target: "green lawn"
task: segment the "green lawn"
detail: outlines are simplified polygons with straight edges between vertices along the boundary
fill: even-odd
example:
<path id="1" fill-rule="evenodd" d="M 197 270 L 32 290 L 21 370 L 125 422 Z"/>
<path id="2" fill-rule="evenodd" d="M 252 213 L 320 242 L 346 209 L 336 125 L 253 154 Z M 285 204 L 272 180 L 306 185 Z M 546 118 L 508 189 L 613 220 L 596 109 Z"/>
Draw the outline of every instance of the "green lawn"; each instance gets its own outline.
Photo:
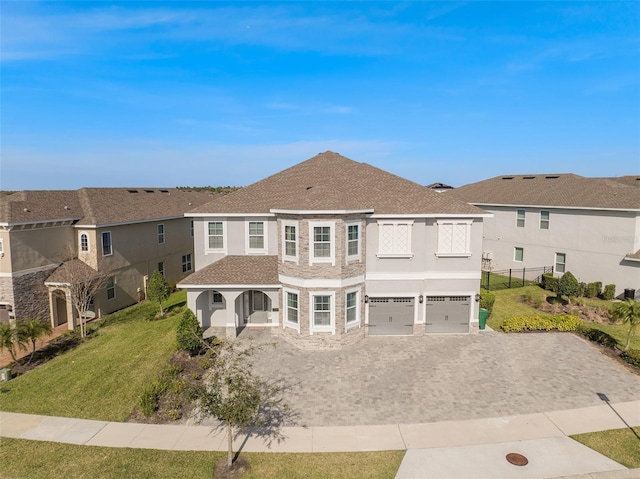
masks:
<path id="1" fill-rule="evenodd" d="M 83 446 L 3 438 L 0 456 L 3 477 L 38 479 L 66 479 L 91 477 L 92 479 L 129 477 L 138 479 L 153 478 L 193 479 L 211 478 L 215 461 L 226 454 L 222 452 L 193 452 Z M 317 478 L 336 479 L 349 478 L 394 479 L 405 451 L 386 451 L 381 452 L 347 453 L 286 454 L 276 453 L 247 453 L 242 455 L 250 461 L 251 469 L 242 479 L 290 479 Z"/>
<path id="2" fill-rule="evenodd" d="M 491 315 L 487 321 L 487 323 L 492 329 L 500 331 L 500 327 L 505 319 L 516 316 L 528 316 L 533 315 L 546 316 L 550 314 L 542 312 L 531 306 L 525 303 L 521 300 L 527 293 L 531 294 L 534 298 L 541 298 L 546 294 L 550 293 L 537 286 L 526 286 L 521 288 L 505 289 L 491 292 L 495 295 L 495 301 Z"/>
<path id="3" fill-rule="evenodd" d="M 144 302 L 113 314 L 93 325 L 96 337 L 25 374 L 3 384 L 1 396 L 2 410 L 7 411 L 113 421 L 125 421 L 133 410 L 144 387 L 158 375 L 175 349 L 176 327 L 180 315 L 154 321 L 148 321 L 158 306 L 148 302 Z M 172 296 L 166 305 L 175 312 L 185 303 L 186 293 L 182 292 Z"/>
<path id="4" fill-rule="evenodd" d="M 570 436 L 575 440 L 629 468 L 640 468 L 640 427 L 633 428 L 634 432 L 628 428 L 618 429 Z"/>

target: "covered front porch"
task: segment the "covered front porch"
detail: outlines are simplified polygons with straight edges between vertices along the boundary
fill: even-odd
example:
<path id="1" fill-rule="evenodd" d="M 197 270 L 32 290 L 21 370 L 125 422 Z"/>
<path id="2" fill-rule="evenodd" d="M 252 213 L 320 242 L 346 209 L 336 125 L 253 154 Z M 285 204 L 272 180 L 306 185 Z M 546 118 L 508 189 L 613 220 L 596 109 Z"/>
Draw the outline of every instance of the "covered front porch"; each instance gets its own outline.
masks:
<path id="1" fill-rule="evenodd" d="M 187 290 L 187 305 L 194 313 L 206 335 L 221 335 L 223 331 L 226 337 L 235 337 L 242 328 L 249 327 L 274 327 L 279 325 L 280 303 L 280 285 L 277 279 L 277 256 L 228 256 L 183 279 L 177 286 Z"/>

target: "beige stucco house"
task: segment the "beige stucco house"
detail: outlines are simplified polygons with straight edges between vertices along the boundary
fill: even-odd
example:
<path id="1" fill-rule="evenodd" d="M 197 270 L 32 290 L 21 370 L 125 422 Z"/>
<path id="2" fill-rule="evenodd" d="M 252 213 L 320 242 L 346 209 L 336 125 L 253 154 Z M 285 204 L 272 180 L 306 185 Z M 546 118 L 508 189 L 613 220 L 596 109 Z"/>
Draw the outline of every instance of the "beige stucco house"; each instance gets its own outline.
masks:
<path id="1" fill-rule="evenodd" d="M 600 281 L 604 284 L 616 284 L 616 295 L 624 294 L 624 290 L 640 290 L 640 176 L 632 176 L 605 178 L 588 178 L 573 174 L 533 174 L 500 176 L 454 189 L 441 194 L 461 199 L 490 212 L 494 215 L 485 221 L 483 247 L 485 262 L 494 270 L 530 268 L 553 266 L 556 276 L 570 270 L 582 283 Z"/>
<path id="2" fill-rule="evenodd" d="M 489 215 L 480 209 L 364 163 L 354 161 L 332 152 L 326 152 L 256 183 L 191 210 L 186 216 L 194 220 L 195 271 L 177 285 L 187 290 L 188 305 L 195 313 L 202 326 L 234 336 L 239 328 L 257 325 L 271 327 L 273 333 L 305 348 L 335 347 L 354 342 L 367 335 L 419 335 L 432 332 L 477 332 L 483 220 Z"/>
<path id="3" fill-rule="evenodd" d="M 50 319 L 54 327 L 66 323 L 71 329 L 77 323 L 66 291 L 69 281 L 81 274 L 110 273 L 104 287 L 93 300 L 92 310 L 98 317 L 132 304 L 144 293 L 145 281 L 154 270 L 159 269 L 170 283 L 175 283 L 193 270 L 193 231 L 190 219 L 183 216 L 185 212 L 212 199 L 210 194 L 170 188 L 84 188 L 77 190 L 22 191 L 0 197 L 0 321 L 36 317 Z"/>

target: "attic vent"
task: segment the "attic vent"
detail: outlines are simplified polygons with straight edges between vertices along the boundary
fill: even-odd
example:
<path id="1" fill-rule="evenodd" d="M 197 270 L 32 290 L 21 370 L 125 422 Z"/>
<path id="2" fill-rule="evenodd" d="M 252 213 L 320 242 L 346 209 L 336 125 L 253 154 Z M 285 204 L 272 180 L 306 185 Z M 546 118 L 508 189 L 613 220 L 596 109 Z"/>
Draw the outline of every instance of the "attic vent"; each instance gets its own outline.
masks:
<path id="1" fill-rule="evenodd" d="M 147 193 L 154 193 L 154 190 L 145 189 L 144 191 Z"/>
<path id="2" fill-rule="evenodd" d="M 138 193 L 138 190 L 135 190 L 131 189 L 126 191 L 130 192 L 128 193 Z"/>
<path id="3" fill-rule="evenodd" d="M 533 179 L 536 177 L 534 176 L 523 176 L 523 179 Z"/>
<path id="4" fill-rule="evenodd" d="M 549 175 L 544 177 L 547 179 L 556 179 L 560 177 L 557 175 Z"/>
<path id="5" fill-rule="evenodd" d="M 507 177 L 503 177 L 500 179 L 506 180 L 510 180 L 514 178 L 513 176 L 505 176 Z"/>

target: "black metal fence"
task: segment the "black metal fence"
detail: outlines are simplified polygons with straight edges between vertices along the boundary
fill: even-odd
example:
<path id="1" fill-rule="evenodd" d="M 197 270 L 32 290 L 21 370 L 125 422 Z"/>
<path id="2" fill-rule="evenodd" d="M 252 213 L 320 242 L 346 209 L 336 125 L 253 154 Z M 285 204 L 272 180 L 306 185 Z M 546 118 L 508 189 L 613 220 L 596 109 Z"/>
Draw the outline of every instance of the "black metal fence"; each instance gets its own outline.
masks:
<path id="1" fill-rule="evenodd" d="M 527 285 L 540 283 L 542 274 L 547 273 L 553 273 L 553 266 L 542 266 L 544 267 L 515 269 L 499 270 L 493 271 L 483 270 L 481 277 L 481 287 L 488 290 L 495 290 L 522 287 Z"/>

